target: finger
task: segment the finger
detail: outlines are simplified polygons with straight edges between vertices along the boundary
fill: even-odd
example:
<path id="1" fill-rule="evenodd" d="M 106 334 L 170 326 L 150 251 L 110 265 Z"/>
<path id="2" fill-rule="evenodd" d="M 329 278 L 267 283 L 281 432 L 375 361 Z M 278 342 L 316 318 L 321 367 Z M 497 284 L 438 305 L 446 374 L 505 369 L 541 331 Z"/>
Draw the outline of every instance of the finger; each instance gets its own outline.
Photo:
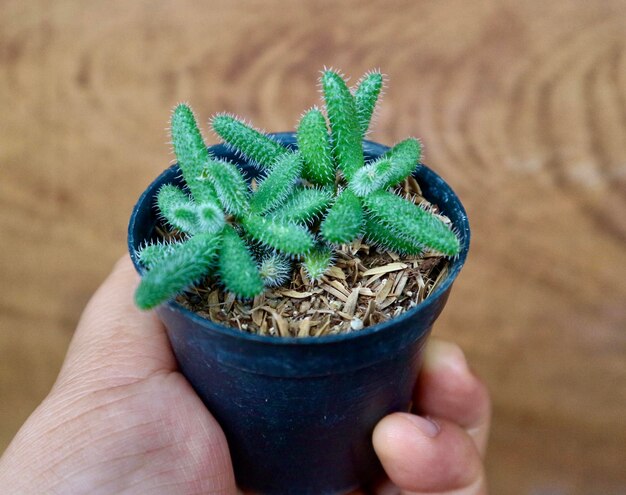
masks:
<path id="1" fill-rule="evenodd" d="M 133 296 L 140 279 L 127 254 L 117 262 L 111 273 L 92 297 L 83 313 L 71 343 L 65 363 L 60 375 L 60 381 L 74 379 L 79 376 L 83 381 L 90 377 L 106 381 L 107 386 L 120 385 L 142 379 L 160 371 L 171 371 L 175 369 L 175 361 L 164 328 L 153 312 L 142 312 L 135 306 Z"/>
<path id="2" fill-rule="evenodd" d="M 458 425 L 442 419 L 433 420 L 406 413 L 395 413 L 382 419 L 374 430 L 373 441 L 376 452 L 391 482 L 401 489 L 410 492 L 442 493 L 455 490 L 465 495 L 481 493 L 484 478 L 480 455 L 470 436 Z"/>
<path id="3" fill-rule="evenodd" d="M 488 436 L 491 412 L 490 400 L 487 388 L 470 370 L 463 352 L 459 346 L 455 344 L 432 338 L 425 351 L 423 367 L 415 390 L 414 405 L 416 412 L 422 415 L 446 419 L 463 427 L 474 439 L 479 450 L 483 455 L 486 448 Z"/>

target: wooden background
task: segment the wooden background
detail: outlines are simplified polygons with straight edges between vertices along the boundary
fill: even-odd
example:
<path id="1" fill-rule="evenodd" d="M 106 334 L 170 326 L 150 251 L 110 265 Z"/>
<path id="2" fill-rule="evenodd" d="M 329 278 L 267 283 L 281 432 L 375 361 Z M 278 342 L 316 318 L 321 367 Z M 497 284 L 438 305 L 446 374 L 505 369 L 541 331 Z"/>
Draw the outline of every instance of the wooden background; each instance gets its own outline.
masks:
<path id="1" fill-rule="evenodd" d="M 493 392 L 495 415 L 487 466 L 493 494 L 626 494 L 626 1 L 601 0 L 343 2 L 274 0 L 252 1 L 1 1 L 0 6 L 0 274 L 0 451 L 51 386 L 84 303 L 125 247 L 125 228 L 132 205 L 144 188 L 170 161 L 165 128 L 172 105 L 189 100 L 204 123 L 212 113 L 225 110 L 246 116 L 268 131 L 292 130 L 302 110 L 319 101 L 315 88 L 319 70 L 325 65 L 340 68 L 355 79 L 368 68 L 380 67 L 391 80 L 371 138 L 387 144 L 413 134 L 425 142 L 426 162 L 449 181 L 466 203 L 473 229 L 472 253 L 435 333 L 460 343 Z"/>

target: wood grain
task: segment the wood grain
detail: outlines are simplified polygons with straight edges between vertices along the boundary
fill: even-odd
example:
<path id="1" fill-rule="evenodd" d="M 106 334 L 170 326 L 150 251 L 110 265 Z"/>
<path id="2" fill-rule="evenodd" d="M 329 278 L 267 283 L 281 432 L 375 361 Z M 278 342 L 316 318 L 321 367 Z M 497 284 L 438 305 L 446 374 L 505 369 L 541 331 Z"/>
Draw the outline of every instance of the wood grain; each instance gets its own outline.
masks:
<path id="1" fill-rule="evenodd" d="M 0 289 L 0 449 L 50 388 L 84 303 L 124 248 L 126 219 L 138 194 L 170 161 L 165 128 L 171 106 L 184 99 L 190 102 L 204 122 L 212 113 L 224 110 L 244 115 L 268 131 L 292 130 L 302 110 L 319 101 L 315 91 L 317 73 L 324 65 L 339 67 L 355 78 L 371 67 L 380 67 L 391 78 L 371 139 L 390 144 L 411 134 L 425 142 L 426 162 L 449 181 L 466 203 L 473 229 L 473 245 L 469 262 L 436 329 L 436 334 L 459 342 L 491 389 L 496 410 L 487 466 L 493 494 L 626 494 L 626 76 L 626 1 L 461 1 L 388 2 L 182 1 L 5 1 L 0 4 L 0 232 L 2 285 Z"/>

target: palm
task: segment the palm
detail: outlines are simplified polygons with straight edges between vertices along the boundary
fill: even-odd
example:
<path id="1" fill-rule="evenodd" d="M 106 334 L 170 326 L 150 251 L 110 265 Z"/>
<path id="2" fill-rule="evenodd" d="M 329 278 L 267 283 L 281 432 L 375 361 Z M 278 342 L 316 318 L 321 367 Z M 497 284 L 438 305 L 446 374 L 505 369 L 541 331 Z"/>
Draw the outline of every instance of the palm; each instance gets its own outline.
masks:
<path id="1" fill-rule="evenodd" d="M 90 302 L 78 327 L 61 374 L 50 395 L 27 422 L 39 426 L 37 435 L 31 435 L 27 443 L 34 456 L 51 456 L 59 462 L 49 462 L 48 476 L 54 476 L 58 493 L 89 494 L 119 493 L 186 494 L 236 493 L 226 441 L 220 428 L 182 375 L 176 371 L 175 362 L 163 328 L 153 315 L 139 312 L 132 304 L 132 292 L 136 284 L 136 275 L 128 262 L 113 275 L 133 283 L 105 283 Z M 112 287 L 124 287 L 128 289 L 126 296 L 112 293 Z M 9 450 L 20 444 L 19 434 Z"/>

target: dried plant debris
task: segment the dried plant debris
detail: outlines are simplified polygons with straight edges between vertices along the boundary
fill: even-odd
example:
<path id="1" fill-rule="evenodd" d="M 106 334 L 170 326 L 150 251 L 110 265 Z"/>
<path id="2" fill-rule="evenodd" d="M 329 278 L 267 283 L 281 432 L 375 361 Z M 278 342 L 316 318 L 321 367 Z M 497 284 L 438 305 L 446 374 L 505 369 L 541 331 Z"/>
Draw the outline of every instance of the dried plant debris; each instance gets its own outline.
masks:
<path id="1" fill-rule="evenodd" d="M 177 297 L 179 303 L 209 320 L 255 334 L 285 337 L 308 337 L 354 332 L 396 317 L 423 301 L 446 277 L 449 260 L 437 253 L 425 252 L 418 255 L 403 256 L 367 244 L 359 240 L 336 250 L 336 263 L 317 281 L 309 280 L 304 269 L 295 270 L 289 283 L 279 287 L 270 288 L 252 300 L 239 300 L 215 285 L 215 281 L 208 278 L 200 285 Z M 417 182 L 411 176 L 395 191 L 437 214 L 438 209 L 423 198 Z M 438 214 L 446 223 L 450 220 Z"/>

